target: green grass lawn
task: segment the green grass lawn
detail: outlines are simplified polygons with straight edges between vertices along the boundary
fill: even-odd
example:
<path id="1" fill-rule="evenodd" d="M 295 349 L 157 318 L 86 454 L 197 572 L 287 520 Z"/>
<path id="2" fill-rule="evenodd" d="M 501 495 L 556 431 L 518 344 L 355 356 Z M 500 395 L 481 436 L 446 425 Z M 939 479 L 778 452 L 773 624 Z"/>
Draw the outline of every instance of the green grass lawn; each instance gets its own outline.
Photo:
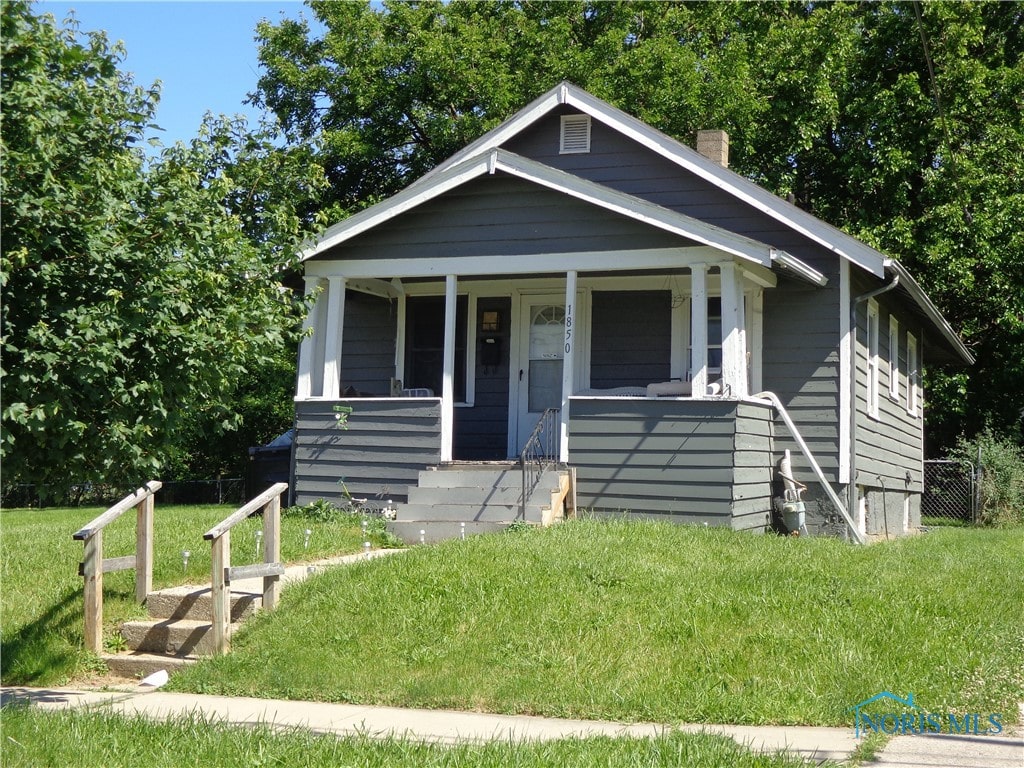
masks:
<path id="1" fill-rule="evenodd" d="M 848 707 L 880 691 L 911 692 L 926 711 L 1003 712 L 1004 723 L 1016 720 L 1016 701 L 1024 699 L 1024 530 L 945 530 L 861 548 L 825 538 L 784 538 L 651 523 L 579 521 L 546 529 L 472 538 L 410 551 L 402 556 L 331 570 L 286 591 L 277 613 L 258 616 L 234 637 L 232 655 L 203 662 L 171 679 L 171 688 L 184 691 L 624 720 L 845 725 L 853 722 Z"/>
<path id="2" fill-rule="evenodd" d="M 100 508 L 68 509 L 16 509 L 0 511 L 0 639 L 0 673 L 4 684 L 55 685 L 101 669 L 97 658 L 83 650 L 83 584 L 77 570 L 83 554 L 83 543 L 72 540 L 72 534 L 104 510 Z M 158 499 L 155 509 L 154 534 L 154 588 L 190 583 L 209 584 L 211 547 L 202 534 L 233 511 L 231 506 L 161 506 Z M 297 562 L 360 550 L 362 533 L 358 520 L 346 516 L 331 522 L 313 521 L 303 516 L 284 515 L 282 519 L 282 560 Z M 104 575 L 104 635 L 111 647 L 116 646 L 117 628 L 125 619 L 144 616 L 145 609 L 134 602 L 134 570 Z M 104 530 L 104 558 L 134 554 L 135 510 L 130 510 Z M 256 561 L 256 533 L 262 522 L 256 517 L 245 520 L 232 531 L 232 563 L 244 564 Z M 190 550 L 187 573 L 183 568 L 182 550 Z M 313 530 L 306 550 L 304 531 Z"/>
<path id="3" fill-rule="evenodd" d="M 595 737 L 548 742 L 468 744 L 441 746 L 396 739 L 375 740 L 368 737 L 338 738 L 301 731 L 275 732 L 264 726 L 233 728 L 191 717 L 160 725 L 141 718 L 79 712 L 46 712 L 21 706 L 3 709 L 3 766 L 144 766 L 148 768 L 176 768 L 187 765 L 247 768 L 272 765 L 317 767 L 356 766 L 367 768 L 467 768 L 501 766 L 505 768 L 546 768 L 550 766 L 675 768 L 682 765 L 691 768 L 808 768 L 813 764 L 794 757 L 752 753 L 724 737 L 672 733 L 653 739 Z"/>

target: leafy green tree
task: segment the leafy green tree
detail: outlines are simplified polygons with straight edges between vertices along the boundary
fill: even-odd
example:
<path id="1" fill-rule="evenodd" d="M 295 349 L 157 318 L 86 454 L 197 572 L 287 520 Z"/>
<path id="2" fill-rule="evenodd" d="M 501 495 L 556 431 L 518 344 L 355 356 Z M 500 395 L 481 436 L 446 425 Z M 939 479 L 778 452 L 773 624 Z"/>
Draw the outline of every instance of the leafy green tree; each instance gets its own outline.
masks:
<path id="1" fill-rule="evenodd" d="M 109 45 L 103 33 L 80 34 L 74 26 L 63 29 L 22 1 L 2 5 L 2 147 L 3 228 L 2 233 L 2 435 L 3 483 L 36 482 L 56 493 L 71 483 L 91 481 L 137 483 L 159 472 L 173 454 L 180 431 L 200 414 L 219 431 L 239 424 L 234 394 L 262 367 L 275 365 L 282 349 L 292 349 L 302 301 L 281 287 L 282 272 L 291 264 L 304 228 L 295 201 L 315 192 L 320 174 L 304 151 L 278 152 L 267 138 L 231 121 L 209 119 L 191 144 L 178 143 L 148 162 L 140 146 L 151 126 L 158 90 L 138 88 L 119 67 L 123 51 Z"/>
<path id="2" fill-rule="evenodd" d="M 336 3 L 313 0 L 308 5 L 327 32 L 316 34 L 303 20 L 259 25 L 260 59 L 266 69 L 253 100 L 276 114 L 290 144 L 317 143 L 316 153 L 332 186 L 331 202 L 349 213 L 393 193 L 564 78 L 686 142 L 698 128 L 722 127 L 732 135 L 732 168 L 899 259 L 912 269 L 980 359 L 971 373 L 930 371 L 930 430 L 938 445 L 949 446 L 959 431 L 977 432 L 986 423 L 1018 440 L 1024 376 L 1024 273 L 1021 268 L 1024 173 L 1024 68 L 1021 61 L 1024 6 L 1018 3 L 890 2 L 869 3 L 441 2 Z"/>

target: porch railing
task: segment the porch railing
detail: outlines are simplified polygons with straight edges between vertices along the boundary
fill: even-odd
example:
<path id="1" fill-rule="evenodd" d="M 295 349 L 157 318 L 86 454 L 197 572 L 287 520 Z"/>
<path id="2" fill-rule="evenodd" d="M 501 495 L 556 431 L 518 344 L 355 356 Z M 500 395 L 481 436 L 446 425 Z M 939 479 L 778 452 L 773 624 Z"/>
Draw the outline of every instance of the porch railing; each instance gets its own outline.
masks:
<path id="1" fill-rule="evenodd" d="M 542 415 L 526 443 L 520 455 L 520 465 L 522 477 L 522 494 L 520 498 L 520 519 L 525 520 L 527 505 L 544 472 L 556 463 L 556 445 L 559 409 L 546 409 Z"/>
<path id="2" fill-rule="evenodd" d="M 78 572 L 84 579 L 84 642 L 88 650 L 98 653 L 103 650 L 103 574 L 123 570 L 136 569 L 135 597 L 138 603 L 144 603 L 152 587 L 154 494 L 163 486 L 160 481 L 152 481 L 122 499 L 73 535 L 73 539 L 84 542 L 84 557 Z M 103 529 L 133 506 L 136 510 L 136 554 L 123 557 L 103 559 Z"/>
<path id="3" fill-rule="evenodd" d="M 277 483 L 249 502 L 204 534 L 204 538 L 212 543 L 212 582 L 211 586 L 214 651 L 215 655 L 228 653 L 229 645 L 231 616 L 230 595 L 230 584 L 233 579 L 263 577 L 263 595 L 262 606 L 264 610 L 273 610 L 276 606 L 280 590 L 280 578 L 284 573 L 284 567 L 280 560 L 280 495 L 288 489 L 287 483 Z M 231 568 L 230 528 L 262 509 L 262 527 L 263 563 Z"/>

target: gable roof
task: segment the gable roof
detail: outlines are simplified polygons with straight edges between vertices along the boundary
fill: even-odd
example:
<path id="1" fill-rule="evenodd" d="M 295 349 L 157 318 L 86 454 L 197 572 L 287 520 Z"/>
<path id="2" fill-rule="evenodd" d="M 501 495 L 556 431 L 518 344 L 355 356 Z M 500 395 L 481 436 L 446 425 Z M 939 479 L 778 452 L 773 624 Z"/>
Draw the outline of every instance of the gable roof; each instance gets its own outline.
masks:
<path id="1" fill-rule="evenodd" d="M 911 305 L 937 331 L 948 359 L 973 364 L 974 356 L 906 269 L 895 260 L 706 157 L 682 143 L 564 80 L 511 117 L 444 161 L 397 194 L 329 228 L 300 258 L 306 261 L 367 230 L 475 178 L 500 171 L 558 191 L 653 226 L 705 244 L 763 266 L 782 268 L 792 275 L 823 287 L 826 277 L 792 255 L 755 240 L 501 149 L 502 145 L 564 104 L 580 111 L 711 184 L 876 277 L 899 277 L 898 292 L 910 299 Z"/>
<path id="2" fill-rule="evenodd" d="M 567 105 L 579 110 L 682 168 L 697 175 L 715 186 L 877 277 L 899 276 L 900 292 L 909 298 L 920 314 L 935 326 L 952 358 L 972 365 L 975 359 L 963 342 L 918 284 L 898 262 L 847 233 L 823 221 L 736 173 L 703 156 L 695 150 L 567 81 L 564 81 L 536 99 L 510 118 L 438 165 L 411 185 L 410 189 L 431 183 L 436 174 L 442 174 L 468 157 L 500 146 L 560 106 Z M 790 255 L 780 251 L 775 264 L 785 267 Z M 803 264 L 791 266 L 795 274 L 799 274 Z"/>
<path id="3" fill-rule="evenodd" d="M 572 106 L 684 169 L 696 174 L 717 187 L 878 277 L 884 277 L 885 255 L 843 231 L 830 225 L 736 173 L 714 162 L 682 143 L 570 83 L 563 81 L 499 125 L 444 161 L 413 183 L 413 187 L 429 182 L 435 174 L 441 173 L 466 158 L 500 146 L 561 105 Z"/>
<path id="4" fill-rule="evenodd" d="M 491 148 L 468 156 L 431 175 L 428 181 L 421 180 L 382 202 L 363 210 L 326 230 L 315 245 L 303 253 L 302 260 L 311 259 L 358 235 L 425 203 L 476 178 L 501 172 L 577 199 L 645 224 L 716 249 L 767 268 L 775 264 L 814 284 L 825 285 L 826 277 L 790 254 L 755 240 L 634 196 L 610 188 L 501 149 Z"/>

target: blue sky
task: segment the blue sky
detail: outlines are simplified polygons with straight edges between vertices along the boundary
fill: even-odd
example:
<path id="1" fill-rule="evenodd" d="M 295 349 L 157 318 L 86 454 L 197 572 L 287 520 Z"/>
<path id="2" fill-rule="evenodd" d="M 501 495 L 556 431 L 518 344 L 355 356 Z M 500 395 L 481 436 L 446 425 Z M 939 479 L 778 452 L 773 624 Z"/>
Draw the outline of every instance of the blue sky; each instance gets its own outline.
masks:
<path id="1" fill-rule="evenodd" d="M 206 111 L 231 115 L 239 113 L 249 116 L 250 124 L 255 124 L 259 113 L 242 103 L 248 93 L 254 90 L 260 74 L 254 37 L 257 22 L 263 18 L 276 22 L 283 18 L 311 17 L 311 12 L 302 3 L 291 0 L 186 2 L 158 2 L 146 0 L 103 2 L 76 0 L 46 0 L 35 4 L 36 14 L 50 13 L 61 23 L 73 8 L 82 31 L 105 30 L 111 41 L 122 40 L 128 52 L 120 69 L 134 73 L 135 84 L 147 87 L 157 80 L 162 81 L 162 93 L 156 121 L 165 131 L 157 135 L 165 145 L 194 137 Z"/>

